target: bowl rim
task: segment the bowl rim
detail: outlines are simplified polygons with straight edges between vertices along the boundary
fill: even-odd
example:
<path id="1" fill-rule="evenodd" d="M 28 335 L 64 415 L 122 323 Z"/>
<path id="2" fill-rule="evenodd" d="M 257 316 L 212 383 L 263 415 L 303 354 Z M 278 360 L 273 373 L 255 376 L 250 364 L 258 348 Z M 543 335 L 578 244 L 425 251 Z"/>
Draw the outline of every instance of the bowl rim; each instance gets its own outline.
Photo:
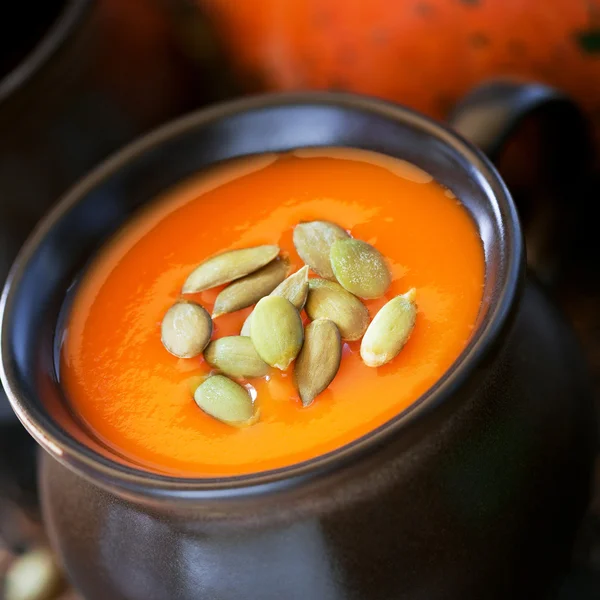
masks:
<path id="1" fill-rule="evenodd" d="M 124 147 L 96 167 L 71 188 L 39 223 L 22 247 L 8 275 L 0 301 L 0 378 L 13 409 L 27 430 L 46 451 L 64 465 L 107 489 L 135 497 L 213 499 L 252 494 L 298 484 L 340 468 L 367 454 L 436 413 L 436 409 L 466 384 L 474 372 L 497 346 L 511 323 L 524 280 L 524 243 L 516 209 L 508 190 L 491 162 L 477 149 L 446 126 L 406 107 L 371 97 L 337 92 L 299 92 L 250 96 L 203 108 L 163 125 Z M 28 268 L 28 263 L 48 233 L 63 216 L 93 189 L 130 161 L 155 147 L 206 124 L 255 110 L 277 109 L 283 106 L 337 107 L 342 110 L 362 110 L 420 129 L 440 140 L 469 162 L 488 189 L 486 195 L 496 199 L 502 231 L 501 242 L 505 250 L 504 272 L 488 311 L 489 317 L 477 326 L 470 341 L 444 375 L 426 392 L 399 414 L 356 440 L 337 449 L 309 460 L 276 469 L 235 476 L 203 478 L 185 478 L 159 474 L 117 462 L 101 456 L 56 427 L 56 432 L 49 431 L 32 412 L 26 394 L 9 368 L 11 349 L 7 334 L 13 300 L 21 278 Z"/>
<path id="2" fill-rule="evenodd" d="M 61 48 L 78 27 L 92 6 L 92 0 L 65 0 L 55 19 L 42 36 L 20 62 L 0 79 L 0 107 L 23 88 L 35 77 Z"/>

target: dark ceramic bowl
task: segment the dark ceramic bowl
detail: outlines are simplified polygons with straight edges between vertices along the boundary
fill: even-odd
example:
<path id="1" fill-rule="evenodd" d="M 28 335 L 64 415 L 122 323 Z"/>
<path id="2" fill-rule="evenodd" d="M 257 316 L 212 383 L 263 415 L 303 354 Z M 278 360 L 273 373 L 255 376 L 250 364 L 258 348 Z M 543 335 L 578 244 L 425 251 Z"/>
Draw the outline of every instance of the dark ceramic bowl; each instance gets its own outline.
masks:
<path id="1" fill-rule="evenodd" d="M 481 153 L 441 125 L 404 108 L 361 97 L 333 94 L 303 94 L 250 98 L 204 110 L 174 122 L 124 149 L 78 183 L 45 219 L 23 249 L 8 279 L 1 305 L 2 380 L 16 414 L 46 452 L 40 471 L 44 509 L 51 538 L 73 581 L 88 600 L 134 600 L 206 598 L 242 600 L 296 599 L 487 598 L 541 597 L 539 591 L 551 588 L 568 562 L 570 544 L 587 500 L 594 441 L 593 412 L 577 349 L 560 318 L 535 285 L 526 282 L 522 240 L 515 206 L 494 168 Z M 314 146 L 351 146 L 401 157 L 428 171 L 461 199 L 478 227 L 485 251 L 486 269 L 484 297 L 472 341 L 440 381 L 406 410 L 376 430 L 335 452 L 284 469 L 231 478 L 191 480 L 149 474 L 106 454 L 72 424 L 61 426 L 45 407 L 64 402 L 55 367 L 55 331 L 64 299 L 93 255 L 140 207 L 196 171 L 231 157 Z"/>

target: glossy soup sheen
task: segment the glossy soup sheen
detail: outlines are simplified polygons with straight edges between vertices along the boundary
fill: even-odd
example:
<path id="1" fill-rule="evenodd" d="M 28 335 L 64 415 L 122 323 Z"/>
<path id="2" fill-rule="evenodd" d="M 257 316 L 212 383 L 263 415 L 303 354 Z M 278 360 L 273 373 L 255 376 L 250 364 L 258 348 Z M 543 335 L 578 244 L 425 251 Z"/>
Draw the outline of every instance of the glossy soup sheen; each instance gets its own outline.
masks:
<path id="1" fill-rule="evenodd" d="M 262 155 L 220 165 L 171 191 L 130 222 L 101 252 L 79 286 L 63 335 L 60 376 L 72 409 L 96 439 L 136 465 L 159 473 L 188 477 L 237 475 L 283 467 L 337 449 L 376 428 L 409 406 L 444 374 L 466 345 L 473 330 L 482 296 L 484 277 L 484 255 L 478 232 L 471 218 L 456 198 L 427 174 L 405 162 L 369 152 L 345 149 L 314 149 L 279 155 Z M 372 317 L 388 299 L 415 286 L 419 313 L 413 335 L 401 353 L 390 363 L 377 369 L 364 366 L 359 355 L 360 342 L 345 343 L 340 371 L 328 389 L 309 407 L 303 409 L 293 384 L 292 368 L 283 373 L 273 369 L 267 378 L 253 380 L 261 413 L 259 422 L 247 428 L 235 428 L 216 421 L 196 407 L 191 389 L 195 380 L 210 370 L 202 358 L 178 359 L 167 352 L 161 344 L 160 325 L 164 313 L 179 296 L 182 284 L 189 272 L 203 259 L 225 250 L 262 244 L 278 244 L 290 257 L 294 271 L 302 265 L 292 243 L 292 229 L 297 222 L 318 219 L 336 222 L 356 237 L 375 245 L 388 259 L 394 282 L 384 298 L 365 302 Z M 213 338 L 238 334 L 250 308 L 217 318 Z M 190 296 L 210 310 L 220 288 Z"/>

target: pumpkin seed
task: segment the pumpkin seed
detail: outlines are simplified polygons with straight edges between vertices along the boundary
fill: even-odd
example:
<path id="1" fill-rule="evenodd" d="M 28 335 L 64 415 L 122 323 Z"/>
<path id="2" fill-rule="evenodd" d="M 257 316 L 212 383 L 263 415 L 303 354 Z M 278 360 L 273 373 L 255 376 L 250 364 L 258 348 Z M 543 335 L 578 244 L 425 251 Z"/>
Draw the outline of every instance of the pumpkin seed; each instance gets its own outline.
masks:
<path id="1" fill-rule="evenodd" d="M 260 357 L 256 351 L 250 337 L 234 336 L 228 336 L 217 339 L 211 342 L 204 351 L 204 357 L 209 365 L 221 371 L 225 374 L 232 377 L 263 377 L 269 372 L 269 366 Z"/>
<path id="2" fill-rule="evenodd" d="M 290 301 L 300 312 L 304 306 L 308 293 L 308 274 L 309 270 L 308 266 L 304 266 L 288 277 L 273 290 L 269 295 L 283 297 Z"/>
<path id="3" fill-rule="evenodd" d="M 170 353 L 180 358 L 191 358 L 200 354 L 209 342 L 212 334 L 213 326 L 211 318 L 207 311 L 200 305 L 192 302 L 180 301 L 170 307 L 164 316 L 161 326 L 161 339 L 164 346 Z"/>
<path id="4" fill-rule="evenodd" d="M 306 326 L 304 336 L 304 343 L 296 361 L 294 369 L 296 384 L 304 407 L 309 406 L 317 396 L 329 386 L 339 369 L 342 353 L 342 344 L 339 330 L 333 321 L 325 319 L 317 319 Z"/>
<path id="5" fill-rule="evenodd" d="M 291 275 L 275 288 L 269 295 L 283 297 L 287 299 L 300 311 L 304 306 L 308 293 L 308 273 L 309 269 L 306 265 Z M 240 335 L 245 336 L 249 336 L 251 331 L 250 326 L 252 313 L 250 313 L 245 320 L 241 330 Z"/>
<path id="6" fill-rule="evenodd" d="M 281 370 L 285 370 L 296 357 L 302 347 L 304 332 L 301 318 L 298 311 L 289 300 L 276 296 L 267 296 L 258 302 L 252 316 L 251 339 L 260 357 L 268 364 Z"/>
<path id="7" fill-rule="evenodd" d="M 285 278 L 289 269 L 289 260 L 284 258 L 274 260 L 260 269 L 232 283 L 221 291 L 217 297 L 213 309 L 213 318 L 248 307 L 273 291 Z"/>
<path id="8" fill-rule="evenodd" d="M 250 337 L 251 335 L 251 320 L 253 312 L 253 311 L 248 314 L 248 315 L 243 324 L 240 332 L 240 336 L 245 336 Z"/>
<path id="9" fill-rule="evenodd" d="M 199 385 L 194 394 L 194 399 L 196 403 L 204 412 L 224 423 L 238 426 L 247 425 L 255 422 L 257 416 L 251 396 L 244 387 L 223 375 L 213 375 Z"/>
<path id="10" fill-rule="evenodd" d="M 346 290 L 359 297 L 367 299 L 379 298 L 385 294 L 391 284 L 391 275 L 383 257 L 378 250 L 371 245 L 363 241 L 355 239 L 344 239 L 333 242 L 330 252 L 331 266 L 337 280 Z"/>
<path id="11" fill-rule="evenodd" d="M 309 292 L 305 309 L 310 318 L 314 320 L 322 318 L 331 320 L 336 324 L 340 332 L 342 339 L 350 341 L 360 339 L 369 325 L 369 316 L 367 308 L 361 301 L 337 283 L 321 279 L 314 278 L 309 280 Z"/>
<path id="12" fill-rule="evenodd" d="M 187 387 L 191 394 L 193 397 L 193 395 L 200 384 L 201 384 L 214 374 L 209 373 L 199 375 L 195 375 L 191 377 L 187 380 Z"/>
<path id="13" fill-rule="evenodd" d="M 319 275 L 327 279 L 334 280 L 335 278 L 330 261 L 330 249 L 332 244 L 337 240 L 349 238 L 348 233 L 336 224 L 326 221 L 312 221 L 298 224 L 294 229 L 293 236 L 293 241 L 296 249 L 299 255 L 306 264 Z"/>
<path id="14" fill-rule="evenodd" d="M 385 304 L 379 311 L 369 326 L 361 342 L 360 353 L 365 365 L 372 367 L 379 367 L 391 361 L 402 349 L 408 340 L 414 328 L 416 320 L 417 308 L 415 301 L 416 293 L 414 288 L 403 295 L 397 296 Z"/>
<path id="15" fill-rule="evenodd" d="M 29 551 L 15 560 L 6 573 L 4 584 L 4 600 L 51 600 L 59 591 L 63 582 L 63 577 L 51 551 L 46 548 L 40 548 Z"/>
<path id="16" fill-rule="evenodd" d="M 234 250 L 219 254 L 204 261 L 189 275 L 183 286 L 182 293 L 195 293 L 233 281 L 251 273 L 271 262 L 279 253 L 279 247 L 275 245 L 265 245 L 254 247 Z"/>

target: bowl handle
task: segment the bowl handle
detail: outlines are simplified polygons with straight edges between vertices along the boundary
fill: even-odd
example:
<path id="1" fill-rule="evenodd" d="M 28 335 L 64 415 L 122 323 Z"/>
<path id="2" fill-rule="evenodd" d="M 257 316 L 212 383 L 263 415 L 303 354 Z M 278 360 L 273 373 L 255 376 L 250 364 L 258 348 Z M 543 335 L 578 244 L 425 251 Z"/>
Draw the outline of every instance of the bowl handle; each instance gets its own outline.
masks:
<path id="1" fill-rule="evenodd" d="M 564 260 L 575 245 L 579 223 L 590 213 L 588 206 L 593 200 L 588 190 L 594 150 L 589 123 L 576 104 L 567 96 L 555 89 L 538 83 L 528 83 L 505 80 L 486 83 L 474 89 L 453 110 L 449 118 L 450 125 L 459 133 L 483 150 L 496 165 L 508 186 L 518 207 L 526 239 L 528 262 L 542 282 L 553 287 L 559 280 Z"/>

